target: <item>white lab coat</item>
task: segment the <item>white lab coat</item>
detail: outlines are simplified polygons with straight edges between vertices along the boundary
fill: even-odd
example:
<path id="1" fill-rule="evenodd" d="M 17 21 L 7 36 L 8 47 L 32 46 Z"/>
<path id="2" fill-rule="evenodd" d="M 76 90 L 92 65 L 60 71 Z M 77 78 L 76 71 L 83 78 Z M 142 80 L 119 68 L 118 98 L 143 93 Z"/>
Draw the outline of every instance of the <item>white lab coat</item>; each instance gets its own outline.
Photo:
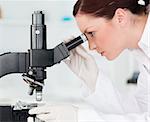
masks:
<path id="1" fill-rule="evenodd" d="M 85 98 L 86 102 L 90 103 L 96 110 L 98 114 L 99 118 L 89 120 L 85 119 L 82 118 L 81 122 L 132 122 L 150 122 L 150 15 L 149 15 L 143 34 L 138 44 L 140 48 L 141 49 L 134 50 L 132 51 L 136 58 L 139 65 L 140 74 L 139 74 L 137 86 L 137 90 L 136 95 L 131 97 L 125 95 L 126 99 L 124 99 L 124 98 L 113 85 L 111 81 L 105 76 L 105 74 L 100 71 L 98 77 L 95 91 L 92 93 L 86 91 L 87 96 Z M 86 86 L 82 87 L 85 89 Z M 89 116 L 91 115 L 86 115 Z"/>

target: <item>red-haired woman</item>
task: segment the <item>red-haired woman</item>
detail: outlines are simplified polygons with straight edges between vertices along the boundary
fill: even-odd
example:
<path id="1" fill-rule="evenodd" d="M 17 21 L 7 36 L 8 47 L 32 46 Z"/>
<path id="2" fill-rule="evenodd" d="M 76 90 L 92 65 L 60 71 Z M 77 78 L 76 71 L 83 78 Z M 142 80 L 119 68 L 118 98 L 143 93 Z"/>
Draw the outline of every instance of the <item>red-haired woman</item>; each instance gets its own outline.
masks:
<path id="1" fill-rule="evenodd" d="M 129 99 L 130 98 L 122 99 L 121 95 L 113 85 L 111 81 L 107 78 L 97 66 L 92 56 L 88 54 L 86 50 L 81 46 L 72 51 L 70 58 L 70 60 L 66 60 L 65 62 L 76 75 L 84 81 L 83 88 L 85 89 L 86 95 L 85 100 L 93 106 L 98 111 L 100 119 L 87 120 L 92 113 L 88 112 L 85 112 L 86 118 L 81 122 L 150 122 L 150 25 L 149 4 L 149 0 L 78 0 L 74 7 L 73 14 L 75 17 L 78 26 L 82 33 L 84 33 L 88 39 L 89 49 L 95 50 L 100 54 L 106 57 L 109 61 L 115 59 L 124 49 L 128 49 L 132 51 L 135 55 L 139 64 L 139 68 L 140 72 L 138 79 L 137 86 L 137 94 Z M 37 113 L 39 113 L 43 110 L 44 112 L 44 106 L 43 109 L 36 109 Z M 51 113 L 47 115 L 47 118 L 51 118 Z M 49 112 L 53 111 L 49 108 Z M 81 113 L 79 109 L 78 114 Z M 46 116 L 44 113 L 43 116 Z"/>

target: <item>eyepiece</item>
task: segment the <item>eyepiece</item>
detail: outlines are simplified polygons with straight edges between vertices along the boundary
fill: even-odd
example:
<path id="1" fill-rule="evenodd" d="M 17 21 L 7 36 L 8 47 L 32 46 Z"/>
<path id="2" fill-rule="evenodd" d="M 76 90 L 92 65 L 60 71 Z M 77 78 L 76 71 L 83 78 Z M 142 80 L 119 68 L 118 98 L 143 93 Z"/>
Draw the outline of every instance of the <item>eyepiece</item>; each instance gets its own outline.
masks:
<path id="1" fill-rule="evenodd" d="M 81 34 L 80 37 L 82 38 L 83 42 L 86 42 L 87 40 L 87 38 L 85 34 Z"/>
<path id="2" fill-rule="evenodd" d="M 69 42 L 64 44 L 66 45 L 66 46 L 69 51 L 78 46 L 86 41 L 87 41 L 87 36 L 86 38 L 85 34 L 81 34 L 81 35 L 75 38 Z"/>
<path id="3" fill-rule="evenodd" d="M 44 13 L 43 15 L 42 11 L 34 11 L 34 13 L 32 15 L 32 24 L 35 25 L 42 25 L 40 24 L 44 25 Z"/>

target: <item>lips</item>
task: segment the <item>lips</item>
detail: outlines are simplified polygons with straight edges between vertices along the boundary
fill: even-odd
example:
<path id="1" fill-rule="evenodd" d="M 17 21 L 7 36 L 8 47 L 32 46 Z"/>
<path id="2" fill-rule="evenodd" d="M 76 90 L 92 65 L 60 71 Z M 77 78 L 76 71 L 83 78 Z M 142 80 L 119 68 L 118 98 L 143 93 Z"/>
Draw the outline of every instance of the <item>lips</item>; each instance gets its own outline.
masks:
<path id="1" fill-rule="evenodd" d="M 98 51 L 98 53 L 99 53 L 103 56 L 105 52 L 106 51 Z"/>
<path id="2" fill-rule="evenodd" d="M 104 56 L 105 51 L 103 51 L 102 50 L 101 55 Z"/>

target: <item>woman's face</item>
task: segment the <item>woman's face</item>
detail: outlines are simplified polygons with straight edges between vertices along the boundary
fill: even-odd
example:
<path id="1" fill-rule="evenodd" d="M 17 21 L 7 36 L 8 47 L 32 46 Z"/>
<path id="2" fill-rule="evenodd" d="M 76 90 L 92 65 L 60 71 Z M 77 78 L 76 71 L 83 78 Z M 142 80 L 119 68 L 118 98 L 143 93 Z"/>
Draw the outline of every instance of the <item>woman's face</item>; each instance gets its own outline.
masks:
<path id="1" fill-rule="evenodd" d="M 88 39 L 89 47 L 91 50 L 95 50 L 103 56 L 105 56 L 108 60 L 112 60 L 116 58 L 126 47 L 125 34 L 121 28 L 120 30 L 120 26 L 119 26 L 115 23 L 113 19 L 111 20 L 107 20 L 103 18 L 96 18 L 89 15 L 77 15 L 76 18 L 77 24 L 83 34 L 84 32 Z"/>

